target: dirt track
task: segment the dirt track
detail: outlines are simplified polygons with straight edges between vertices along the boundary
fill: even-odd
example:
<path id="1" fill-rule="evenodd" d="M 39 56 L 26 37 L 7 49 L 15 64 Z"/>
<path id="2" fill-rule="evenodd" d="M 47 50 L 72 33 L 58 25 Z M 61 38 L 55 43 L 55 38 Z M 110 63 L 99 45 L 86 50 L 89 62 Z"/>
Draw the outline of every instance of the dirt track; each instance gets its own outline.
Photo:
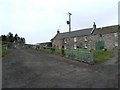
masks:
<path id="1" fill-rule="evenodd" d="M 117 57 L 115 57 L 107 62 L 96 65 L 88 65 L 80 62 L 74 61 L 69 60 L 62 57 L 51 55 L 44 53 L 36 51 L 29 50 L 11 49 L 11 53 L 7 56 L 3 58 L 2 63 L 3 67 L 2 68 L 2 87 L 5 88 L 117 88 L 118 86 L 118 68 Z"/>

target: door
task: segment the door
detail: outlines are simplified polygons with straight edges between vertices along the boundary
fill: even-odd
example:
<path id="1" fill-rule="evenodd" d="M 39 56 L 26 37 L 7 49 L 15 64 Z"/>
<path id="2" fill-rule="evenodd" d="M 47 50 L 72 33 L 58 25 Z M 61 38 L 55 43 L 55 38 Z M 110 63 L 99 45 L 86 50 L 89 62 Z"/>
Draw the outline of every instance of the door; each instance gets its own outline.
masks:
<path id="1" fill-rule="evenodd" d="M 99 50 L 104 48 L 104 41 L 102 40 L 101 42 L 100 40 L 96 42 L 96 50 Z"/>

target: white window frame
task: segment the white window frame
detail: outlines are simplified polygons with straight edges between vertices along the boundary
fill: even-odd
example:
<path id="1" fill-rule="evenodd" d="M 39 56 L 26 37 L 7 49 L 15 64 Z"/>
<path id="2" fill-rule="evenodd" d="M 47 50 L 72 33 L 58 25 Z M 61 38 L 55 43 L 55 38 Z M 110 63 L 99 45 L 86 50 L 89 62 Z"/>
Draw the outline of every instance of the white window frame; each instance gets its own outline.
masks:
<path id="1" fill-rule="evenodd" d="M 85 41 L 87 41 L 87 37 L 84 37 Z"/>
<path id="2" fill-rule="evenodd" d="M 117 37 L 118 37 L 118 33 L 114 33 L 114 36 Z"/>
<path id="3" fill-rule="evenodd" d="M 66 45 L 64 45 L 64 49 L 66 50 Z"/>
<path id="4" fill-rule="evenodd" d="M 74 42 L 77 42 L 77 38 L 75 36 L 74 38 Z"/>
<path id="5" fill-rule="evenodd" d="M 77 45 L 75 43 L 74 45 L 74 49 L 77 49 Z"/>
<path id="6" fill-rule="evenodd" d="M 67 43 L 67 41 L 68 40 L 64 39 L 64 43 Z"/>
<path id="7" fill-rule="evenodd" d="M 85 49 L 87 49 L 88 48 L 86 42 L 85 45 Z"/>
<path id="8" fill-rule="evenodd" d="M 115 42 L 115 46 L 118 46 L 118 42 Z"/>

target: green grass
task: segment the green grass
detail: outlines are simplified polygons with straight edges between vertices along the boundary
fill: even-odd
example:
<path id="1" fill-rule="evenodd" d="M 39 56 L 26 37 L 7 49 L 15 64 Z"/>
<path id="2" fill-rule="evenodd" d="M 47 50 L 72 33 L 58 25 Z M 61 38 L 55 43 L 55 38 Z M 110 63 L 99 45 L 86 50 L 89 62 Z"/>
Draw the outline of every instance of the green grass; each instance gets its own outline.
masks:
<path id="1" fill-rule="evenodd" d="M 61 49 L 55 48 L 45 48 L 47 49 L 41 48 L 41 51 L 43 51 L 54 54 L 61 55 Z"/>
<path id="2" fill-rule="evenodd" d="M 113 57 L 114 56 L 112 52 L 108 51 L 107 51 L 97 50 L 99 51 L 94 51 L 94 63 L 104 62 L 105 61 Z"/>
<path id="3" fill-rule="evenodd" d="M 105 61 L 113 57 L 114 56 L 112 52 L 110 51 L 109 51 L 95 50 L 93 56 L 94 63 L 104 62 Z M 80 59 L 83 58 L 85 58 L 89 60 L 90 56 L 90 50 L 65 50 L 65 55 L 67 56 L 76 57 Z M 59 55 L 63 54 L 61 53 L 61 49 L 55 48 L 48 48 L 46 49 L 42 49 L 42 51 L 46 51 L 46 52 L 58 55 Z"/>
<path id="4" fill-rule="evenodd" d="M 107 51 L 98 50 L 94 51 L 94 55 L 93 53 L 94 56 L 93 57 L 94 63 L 98 63 L 103 62 L 113 57 L 114 55 L 111 51 Z M 88 58 L 86 59 L 90 58 L 90 51 L 88 50 L 65 50 L 65 53 L 66 55 L 70 55 L 75 56 L 80 58 L 83 57 Z M 60 52 L 59 48 L 57 51 Z M 56 49 L 54 50 L 56 51 Z M 57 52 L 55 52 L 55 53 L 56 53 Z"/>
<path id="5" fill-rule="evenodd" d="M 4 47 L 0 47 L 0 57 L 4 57 L 7 53 L 8 52 Z"/>

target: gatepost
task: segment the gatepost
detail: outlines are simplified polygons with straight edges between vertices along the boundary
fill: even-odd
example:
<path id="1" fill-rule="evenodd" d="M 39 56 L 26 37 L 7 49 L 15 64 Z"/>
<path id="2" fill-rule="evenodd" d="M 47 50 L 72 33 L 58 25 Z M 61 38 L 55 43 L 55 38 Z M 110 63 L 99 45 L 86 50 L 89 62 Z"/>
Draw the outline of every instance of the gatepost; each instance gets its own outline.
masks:
<path id="1" fill-rule="evenodd" d="M 90 64 L 93 65 L 94 63 L 93 55 L 94 51 L 92 48 L 90 51 Z"/>

